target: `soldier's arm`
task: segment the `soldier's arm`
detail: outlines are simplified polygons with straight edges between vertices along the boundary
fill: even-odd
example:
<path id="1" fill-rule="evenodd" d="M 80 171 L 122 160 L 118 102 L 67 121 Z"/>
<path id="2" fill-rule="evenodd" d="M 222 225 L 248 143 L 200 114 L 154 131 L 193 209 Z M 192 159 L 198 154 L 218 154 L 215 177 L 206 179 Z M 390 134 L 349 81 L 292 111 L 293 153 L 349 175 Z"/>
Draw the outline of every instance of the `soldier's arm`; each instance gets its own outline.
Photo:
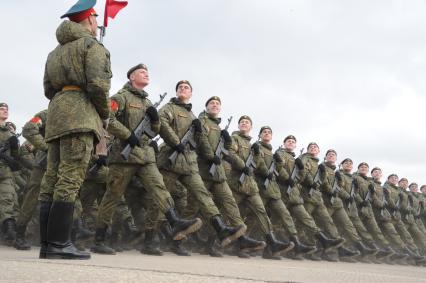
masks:
<path id="1" fill-rule="evenodd" d="M 343 177 L 343 173 L 341 173 L 342 177 L 342 182 L 340 183 L 339 181 L 339 185 L 342 189 L 338 194 L 339 197 L 343 200 L 349 200 L 350 198 L 351 197 L 349 192 L 345 189 L 344 190 L 345 183 L 348 179 L 344 176 Z"/>
<path id="2" fill-rule="evenodd" d="M 308 158 L 303 155 L 302 156 L 298 158 L 300 158 L 304 166 L 303 173 L 303 177 L 300 182 L 303 186 L 307 187 L 311 187 L 313 184 L 313 180 L 314 176 L 312 174 L 309 169 L 310 167 L 309 163 L 308 162 Z M 301 174 L 300 176 L 302 176 Z"/>
<path id="3" fill-rule="evenodd" d="M 159 134 L 161 125 L 160 120 L 156 121 L 150 121 L 150 125 L 151 129 L 154 133 L 158 135 Z M 147 108 L 151 106 L 153 106 L 153 105 L 149 99 L 146 99 L 147 104 Z"/>
<path id="4" fill-rule="evenodd" d="M 324 175 L 321 186 L 320 185 L 320 190 L 324 193 L 328 195 L 331 195 L 333 192 L 332 184 L 334 181 L 334 177 L 331 172 L 330 173 L 328 169 L 326 169 L 324 173 Z"/>
<path id="5" fill-rule="evenodd" d="M 255 174 L 265 178 L 268 176 L 268 172 L 269 168 L 267 166 L 264 158 L 262 153 L 257 156 L 255 156 L 256 168 L 254 172 L 255 172 Z"/>
<path id="6" fill-rule="evenodd" d="M 232 145 L 229 151 L 229 156 L 225 156 L 225 160 L 229 162 L 234 169 L 241 171 L 245 166 L 245 162 L 238 154 L 239 145 L 238 142 L 234 136 L 232 136 Z"/>
<path id="7" fill-rule="evenodd" d="M 18 162 L 24 167 L 30 170 L 35 166 L 35 162 L 31 152 L 29 152 L 29 151 L 25 145 L 24 144 L 20 146 L 19 153 Z"/>
<path id="8" fill-rule="evenodd" d="M 215 152 L 212 146 L 209 141 L 208 136 L 208 131 L 205 125 L 206 123 L 205 119 L 200 119 L 203 128 L 203 132 L 199 135 L 198 144 L 198 149 L 197 153 L 204 159 L 209 161 L 213 160 Z"/>
<path id="9" fill-rule="evenodd" d="M 401 202 L 400 203 L 400 210 L 405 213 L 409 213 L 410 211 L 408 209 L 408 202 L 409 202 L 408 198 L 408 194 L 406 192 L 402 192 L 403 198 Z"/>
<path id="10" fill-rule="evenodd" d="M 123 95 L 119 93 L 115 95 L 111 98 L 110 106 L 111 104 L 110 119 L 109 124 L 107 130 L 108 132 L 117 138 L 123 140 L 125 140 L 130 137 L 131 133 L 131 130 L 129 129 L 120 122 L 117 118 L 118 116 L 122 115 L 125 110 L 126 101 Z"/>
<path id="11" fill-rule="evenodd" d="M 46 98 L 50 100 L 53 98 L 56 93 L 56 91 L 53 87 L 51 83 L 50 79 L 47 72 L 47 66 L 45 66 L 44 78 L 43 79 L 44 93 Z"/>
<path id="12" fill-rule="evenodd" d="M 110 87 L 110 82 L 112 75 L 111 71 L 109 53 L 103 46 L 93 39 L 87 39 L 85 42 L 86 46 L 85 73 L 87 82 L 86 89 L 88 97 L 95 107 L 101 119 L 105 120 L 105 119 L 109 118 L 109 111 L 110 109 L 108 100 Z"/>
<path id="13" fill-rule="evenodd" d="M 278 173 L 277 178 L 278 182 L 286 184 L 288 181 L 290 177 L 291 172 L 288 172 L 286 167 L 285 164 L 285 158 L 284 153 L 278 150 L 277 152 L 283 161 L 284 162 L 277 162 L 277 171 Z"/>
<path id="14" fill-rule="evenodd" d="M 159 113 L 161 126 L 160 129 L 160 135 L 163 140 L 167 144 L 171 147 L 175 147 L 176 146 L 180 143 L 180 139 L 179 138 L 171 126 L 173 122 L 174 118 L 172 111 L 168 105 L 166 104 L 160 109 Z"/>
<path id="15" fill-rule="evenodd" d="M 33 118 L 24 125 L 22 132 L 23 137 L 24 137 L 38 150 L 47 151 L 48 147 L 48 146 L 42 134 L 41 133 L 41 128 L 44 127 L 45 120 L 44 120 L 39 116 L 41 115 L 36 114 Z"/>

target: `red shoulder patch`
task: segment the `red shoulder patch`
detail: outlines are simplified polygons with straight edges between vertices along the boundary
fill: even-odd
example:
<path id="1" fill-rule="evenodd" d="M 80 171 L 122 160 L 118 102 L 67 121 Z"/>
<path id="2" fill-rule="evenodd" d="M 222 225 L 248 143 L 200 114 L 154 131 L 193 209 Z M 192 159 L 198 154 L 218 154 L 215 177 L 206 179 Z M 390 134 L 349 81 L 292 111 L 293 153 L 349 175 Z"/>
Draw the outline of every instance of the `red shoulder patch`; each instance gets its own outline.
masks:
<path id="1" fill-rule="evenodd" d="M 36 124 L 40 124 L 42 122 L 41 119 L 42 118 L 40 118 L 36 116 L 34 117 L 29 121 Z"/>
<path id="2" fill-rule="evenodd" d="M 119 107 L 118 103 L 114 100 L 112 100 L 111 99 L 110 104 L 111 111 L 115 112 L 117 111 Z"/>

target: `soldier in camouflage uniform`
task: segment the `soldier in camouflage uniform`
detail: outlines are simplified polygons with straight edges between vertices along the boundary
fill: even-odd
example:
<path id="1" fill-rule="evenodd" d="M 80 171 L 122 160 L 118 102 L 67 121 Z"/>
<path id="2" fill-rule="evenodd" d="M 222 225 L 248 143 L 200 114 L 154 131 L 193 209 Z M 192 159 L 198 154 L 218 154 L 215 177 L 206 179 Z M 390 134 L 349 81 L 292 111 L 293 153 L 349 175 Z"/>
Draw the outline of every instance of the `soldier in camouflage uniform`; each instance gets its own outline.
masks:
<path id="1" fill-rule="evenodd" d="M 296 222 L 300 227 L 302 231 L 307 231 L 307 233 L 302 233 L 303 237 L 308 237 L 308 242 L 315 246 L 315 238 L 319 239 L 326 246 L 339 246 L 343 240 L 341 239 L 329 239 L 326 236 L 316 224 L 313 218 L 306 210 L 303 204 L 303 199 L 300 191 L 302 188 L 300 184 L 305 175 L 305 172 L 303 164 L 300 158 L 295 158 L 294 149 L 295 151 L 297 140 L 293 135 L 289 135 L 284 139 L 283 144 L 276 152 L 275 159 L 283 165 L 278 167 L 278 172 L 277 181 L 280 187 L 282 198 Z M 297 251 L 297 246 L 296 249 L 296 253 L 294 258 L 302 259 L 303 254 Z"/>
<path id="2" fill-rule="evenodd" d="M 252 128 L 252 120 L 248 115 L 242 115 L 238 121 L 238 125 L 239 131 L 232 132 L 232 145 L 229 151 L 229 155 L 225 157 L 224 167 L 229 185 L 233 193 L 236 202 L 240 207 L 240 212 L 244 211 L 241 208 L 246 207 L 255 218 L 260 226 L 260 229 L 265 238 L 267 245 L 263 253 L 263 258 L 274 259 L 280 259 L 280 254 L 288 251 L 294 248 L 294 242 L 282 242 L 276 239 L 273 230 L 271 222 L 267 214 L 262 200 L 259 194 L 259 190 L 253 175 L 253 166 L 247 163 L 249 157 L 253 157 L 253 161 L 256 166 L 261 162 L 260 158 L 260 150 L 258 145 L 252 146 L 250 143 L 251 138 L 249 134 Z M 242 176 L 246 177 L 241 181 Z"/>
<path id="3" fill-rule="evenodd" d="M 59 44 L 49 55 L 46 62 L 44 78 L 44 89 L 45 95 L 50 101 L 48 109 L 45 131 L 45 140 L 48 144 L 47 169 L 42 181 L 40 196 L 40 233 L 42 244 L 40 258 L 71 258 L 86 259 L 90 258 L 90 253 L 78 251 L 70 240 L 73 220 L 74 203 L 79 190 L 84 180 L 94 146 L 101 138 L 101 128 L 106 126 L 109 116 L 108 100 L 111 75 L 109 53 L 102 44 L 96 40 L 97 29 L 96 13 L 93 8 L 95 1 L 81 1 L 71 8 L 63 17 L 68 17 L 71 21 L 65 20 L 57 27 L 56 36 Z"/>
<path id="4" fill-rule="evenodd" d="M 188 131 L 192 131 L 195 143 L 198 145 L 203 141 L 200 140 L 208 138 L 203 133 L 203 128 L 200 121 L 191 111 L 192 107 L 190 100 L 192 96 L 192 86 L 188 81 L 182 80 L 177 83 L 176 88 L 176 97 L 172 98 L 167 104 L 163 106 L 159 112 L 161 123 L 160 135 L 165 142 L 160 146 L 160 151 L 158 157 L 158 164 L 167 188 L 172 195 L 179 194 L 176 183 L 177 179 L 197 201 L 201 213 L 212 225 L 217 234 L 221 246 L 223 247 L 240 237 L 245 233 L 246 229 L 245 225 L 240 225 L 233 227 L 226 226 L 218 209 L 204 183 L 200 175 L 197 160 L 197 155 L 193 147 L 189 144 L 185 144 L 181 143 L 183 137 Z M 169 158 L 175 151 L 177 155 L 175 162 L 171 162 Z"/>
<path id="5" fill-rule="evenodd" d="M 425 227 L 426 225 L 426 190 L 426 185 L 422 185 L 420 188 L 420 193 L 421 191 L 422 197 L 420 203 L 421 210 L 420 213 L 420 218 L 424 225 Z"/>
<path id="6" fill-rule="evenodd" d="M 310 253 L 316 250 L 316 246 L 306 246 L 299 240 L 296 228 L 292 218 L 282 199 L 280 188 L 277 181 L 278 172 L 282 170 L 284 165 L 284 161 L 278 153 L 273 154 L 271 145 L 272 137 L 272 129 L 268 126 L 263 126 L 260 130 L 259 135 L 260 141 L 257 143 L 260 150 L 259 164 L 254 172 L 256 181 L 265 207 L 273 223 L 275 222 L 285 229 L 289 236 L 289 240 L 295 244 L 294 252 L 298 254 L 305 254 Z"/>
<path id="7" fill-rule="evenodd" d="M 413 214 L 416 224 L 421 231 L 422 231 L 425 236 L 426 234 L 426 229 L 421 219 L 422 205 L 424 205 L 424 200 L 423 196 L 418 190 L 418 184 L 413 182 L 409 186 L 409 195 L 411 195 L 413 203 L 413 207 L 412 208 Z"/>
<path id="8" fill-rule="evenodd" d="M 305 177 L 301 182 L 302 187 L 301 194 L 303 198 L 306 211 L 315 219 L 315 221 L 329 237 L 336 239 L 341 239 L 334 223 L 328 212 L 328 211 L 324 203 L 320 189 L 320 184 L 315 177 L 319 174 L 318 169 L 318 161 L 319 147 L 315 142 L 311 142 L 307 148 L 307 152 L 301 155 L 301 160 L 306 173 Z M 320 239 L 325 254 L 333 247 L 323 244 Z M 312 254 L 310 258 L 317 261 L 321 251 L 320 250 L 317 254 Z M 345 241 L 341 241 L 336 247 L 340 247 Z"/>
<path id="9" fill-rule="evenodd" d="M 357 250 L 359 250 L 363 256 L 372 255 L 377 251 L 366 246 L 365 246 L 362 241 L 348 215 L 343 207 L 343 202 L 339 195 L 341 189 L 338 184 L 342 177 L 339 172 L 335 175 L 337 155 L 336 150 L 330 149 L 326 152 L 325 161 L 318 166 L 321 167 L 320 172 L 325 173 L 321 176 L 322 180 L 320 188 L 323 195 L 324 203 L 328 210 L 328 211 L 334 222 L 339 229 L 346 237 L 351 245 L 355 246 Z M 357 254 L 355 253 L 347 252 L 339 248 L 339 257 L 350 257 Z"/>
<path id="10" fill-rule="evenodd" d="M 226 180 L 226 176 L 222 161 L 222 154 L 219 156 L 214 152 L 223 138 L 223 145 L 225 150 L 229 150 L 232 144 L 232 140 L 227 130 L 221 130 L 219 125 L 221 121 L 219 115 L 221 108 L 221 101 L 219 97 L 213 96 L 207 100 L 205 105 L 206 110 L 200 113 L 199 117 L 203 130 L 200 144 L 197 149 L 199 172 L 207 188 L 211 194 L 215 203 L 231 226 L 245 226 L 238 207 L 231 190 Z M 247 257 L 246 252 L 258 250 L 262 250 L 266 244 L 262 241 L 257 241 L 242 234 L 238 239 L 236 248 L 238 257 Z M 188 195 L 188 205 L 186 211 L 185 216 L 193 216 L 198 214 L 200 210 L 196 200 L 192 194 Z M 206 252 L 212 256 L 222 256 L 214 248 L 215 235 L 210 235 L 207 245 Z M 212 175 L 209 171 L 213 164 L 217 167 Z"/>
<path id="11" fill-rule="evenodd" d="M 404 212 L 407 204 L 404 194 L 401 189 L 397 186 L 398 182 L 398 176 L 395 174 L 391 174 L 388 178 L 386 183 L 384 184 L 383 188 L 387 202 L 387 206 L 392 217 L 391 221 L 399 235 L 406 245 L 405 252 L 411 256 L 409 257 L 417 262 L 424 262 L 426 258 L 420 256 L 418 248 L 415 244 L 413 239 L 402 220 L 401 211 Z"/>
<path id="12" fill-rule="evenodd" d="M 91 251 L 106 254 L 115 254 L 114 250 L 107 246 L 105 242 L 106 232 L 116 208 L 133 176 L 137 177 L 144 188 L 152 194 L 161 212 L 165 215 L 173 230 L 173 236 L 175 240 L 180 240 L 189 234 L 199 229 L 202 224 L 200 219 L 184 220 L 180 219 L 175 211 L 172 197 L 165 187 L 162 176 L 157 168 L 154 149 L 150 144 L 151 140 L 145 133 L 138 137 L 134 133 L 135 128 L 146 117 L 151 131 L 156 135 L 160 129 L 160 118 L 156 109 L 148 98 L 148 94 L 144 89 L 149 83 L 149 76 L 147 68 L 143 63 L 130 68 L 127 74 L 128 81 L 118 93 L 111 97 L 111 112 L 108 130 L 115 138 L 108 158 L 109 164 L 109 169 L 106 192 L 99 207 L 95 240 L 95 245 Z M 128 145 L 132 148 L 131 152 L 127 160 L 119 153 Z M 151 235 L 146 234 L 146 242 Z"/>
<path id="13" fill-rule="evenodd" d="M 38 203 L 38 196 L 40 192 L 40 185 L 46 169 L 46 162 L 48 146 L 44 138 L 47 113 L 47 109 L 35 114 L 33 118 L 24 125 L 22 133 L 25 138 L 34 146 L 36 156 L 34 166 L 31 172 L 30 179 L 28 183 L 27 192 L 24 198 L 18 218 L 17 223 L 17 235 L 15 243 L 15 248 L 19 250 L 31 249 L 25 238 L 25 233 L 27 226 L 33 215 Z"/>
<path id="14" fill-rule="evenodd" d="M 7 103 L 0 103 L 0 145 L 1 149 L 0 154 L 0 222 L 3 233 L 4 240 L 8 243 L 12 243 L 16 235 L 16 220 L 19 210 L 18 198 L 15 189 L 16 185 L 14 181 L 13 172 L 19 170 L 20 168 L 17 162 L 12 158 L 18 158 L 19 154 L 19 141 L 16 135 L 14 135 L 6 124 L 9 115 Z"/>

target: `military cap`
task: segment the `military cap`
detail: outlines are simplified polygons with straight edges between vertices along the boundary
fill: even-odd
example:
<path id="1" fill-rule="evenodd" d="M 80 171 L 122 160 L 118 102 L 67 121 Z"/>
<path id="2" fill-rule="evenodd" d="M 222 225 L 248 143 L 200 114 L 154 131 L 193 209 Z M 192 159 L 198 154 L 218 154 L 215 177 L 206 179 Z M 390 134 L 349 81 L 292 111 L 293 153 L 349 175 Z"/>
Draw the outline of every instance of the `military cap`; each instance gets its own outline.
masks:
<path id="1" fill-rule="evenodd" d="M 319 148 L 318 144 L 315 142 L 310 142 L 307 147 L 308 150 L 310 147 L 310 146 L 314 145 L 318 147 Z"/>
<path id="2" fill-rule="evenodd" d="M 390 179 L 392 177 L 397 177 L 398 179 L 398 175 L 393 173 L 394 174 L 390 174 L 387 179 Z"/>
<path id="3" fill-rule="evenodd" d="M 422 185 L 420 188 L 420 190 L 426 189 L 426 185 Z"/>
<path id="4" fill-rule="evenodd" d="M 350 162 L 353 163 L 353 161 L 349 158 L 344 158 L 346 159 L 342 160 L 340 164 L 342 164 L 346 162 Z"/>
<path id="5" fill-rule="evenodd" d="M 75 4 L 63 15 L 59 18 L 63 18 L 68 17 L 71 21 L 78 22 L 79 22 L 87 18 L 91 15 L 97 15 L 94 9 L 93 8 L 96 4 L 96 0 L 78 0 L 76 4 Z"/>
<path id="6" fill-rule="evenodd" d="M 240 121 L 244 119 L 251 121 L 250 122 L 252 125 L 252 121 L 250 117 L 246 115 L 244 115 L 240 117 L 238 121 L 238 123 L 242 122 Z"/>
<path id="7" fill-rule="evenodd" d="M 260 128 L 259 135 L 260 136 L 262 132 L 266 129 L 269 129 L 272 133 L 272 131 L 271 127 L 267 126 L 264 126 Z"/>
<path id="8" fill-rule="evenodd" d="M 292 139 L 295 141 L 297 141 L 295 137 L 296 136 L 291 135 L 287 135 L 289 136 L 285 137 L 284 142 L 283 140 L 284 144 L 287 140 Z"/>
<path id="9" fill-rule="evenodd" d="M 130 79 L 130 75 L 135 71 L 139 69 L 146 69 L 144 70 L 148 71 L 147 66 L 144 64 L 141 63 L 129 69 L 127 73 L 127 78 Z"/>
<path id="10" fill-rule="evenodd" d="M 366 162 L 363 162 L 359 163 L 359 164 L 357 168 L 359 169 L 361 166 L 365 166 L 369 167 L 369 166 Z"/>
<path id="11" fill-rule="evenodd" d="M 188 80 L 180 80 L 176 85 L 175 90 L 177 91 L 179 86 L 182 84 L 186 84 L 189 85 L 189 86 L 191 89 L 192 92 L 192 86 Z"/>
<path id="12" fill-rule="evenodd" d="M 8 104 L 7 104 L 3 102 L 1 104 L 0 102 L 0 107 L 6 107 L 8 110 Z"/>
<path id="13" fill-rule="evenodd" d="M 404 177 L 400 179 L 399 182 L 405 181 L 408 182 L 408 179 Z"/>
<path id="14" fill-rule="evenodd" d="M 377 170 L 380 170 L 381 172 L 381 168 L 377 167 L 375 167 L 371 170 L 371 174 L 372 173 Z"/>
<path id="15" fill-rule="evenodd" d="M 333 152 L 337 157 L 337 152 L 333 149 L 329 149 L 328 151 L 327 149 L 326 156 L 328 155 L 328 153 Z"/>
<path id="16" fill-rule="evenodd" d="M 410 184 L 409 185 L 408 187 L 410 188 L 415 185 L 416 186 L 418 186 L 418 184 L 414 182 Z"/>
<path id="17" fill-rule="evenodd" d="M 219 97 L 217 96 L 213 96 L 211 97 L 206 101 L 205 105 L 207 108 L 207 104 L 208 105 L 210 101 L 215 100 L 219 102 L 221 105 L 221 101 Z"/>

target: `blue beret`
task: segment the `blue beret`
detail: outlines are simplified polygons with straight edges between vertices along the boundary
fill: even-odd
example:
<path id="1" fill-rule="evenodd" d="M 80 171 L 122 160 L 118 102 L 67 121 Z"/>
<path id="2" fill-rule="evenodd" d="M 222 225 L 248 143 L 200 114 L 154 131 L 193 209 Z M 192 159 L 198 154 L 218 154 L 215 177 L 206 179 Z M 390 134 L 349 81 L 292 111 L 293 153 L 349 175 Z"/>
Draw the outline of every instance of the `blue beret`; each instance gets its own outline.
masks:
<path id="1" fill-rule="evenodd" d="M 65 14 L 60 17 L 61 18 L 69 17 L 70 16 L 77 13 L 88 10 L 92 8 L 96 5 L 96 0 L 78 0 L 78 2 L 71 7 Z"/>

